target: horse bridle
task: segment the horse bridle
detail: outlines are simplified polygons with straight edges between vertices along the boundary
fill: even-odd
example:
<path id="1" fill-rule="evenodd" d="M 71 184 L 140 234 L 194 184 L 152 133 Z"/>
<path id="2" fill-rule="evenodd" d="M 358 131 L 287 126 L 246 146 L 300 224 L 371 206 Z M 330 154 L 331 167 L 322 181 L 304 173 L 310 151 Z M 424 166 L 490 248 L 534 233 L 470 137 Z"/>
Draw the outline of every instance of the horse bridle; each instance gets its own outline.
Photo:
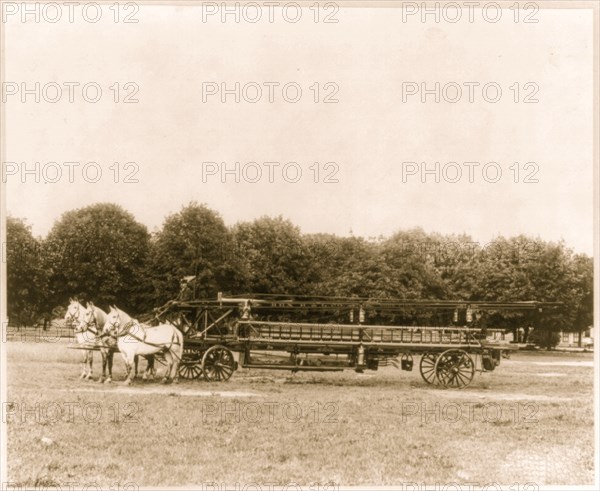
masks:
<path id="1" fill-rule="evenodd" d="M 103 331 L 101 335 L 103 337 L 109 336 L 115 339 L 126 336 L 126 335 L 131 334 L 129 331 L 133 325 L 136 325 L 137 323 L 133 318 L 125 325 L 121 331 L 119 331 L 120 323 L 120 315 L 117 321 L 111 324 L 111 328 L 107 333 Z"/>
<path id="2" fill-rule="evenodd" d="M 65 318 L 65 322 L 67 326 L 67 327 L 71 327 L 73 325 L 79 314 L 80 306 L 81 305 L 77 304 L 77 314 L 70 313 L 67 309 L 68 319 L 66 315 Z M 75 332 L 77 332 L 78 327 L 75 327 Z"/>
<path id="3" fill-rule="evenodd" d="M 65 321 L 66 327 L 70 328 L 72 325 L 74 321 L 74 316 L 67 312 L 68 316 L 69 317 L 65 316 Z"/>
<path id="4" fill-rule="evenodd" d="M 81 333 L 85 332 L 89 330 L 91 332 L 95 335 L 98 336 L 99 332 L 98 331 L 98 325 L 97 321 L 96 316 L 93 310 L 91 310 L 91 313 L 92 321 L 85 321 L 83 327 L 76 327 L 75 330 L 76 333 Z M 93 326 L 93 329 L 89 328 Z"/>

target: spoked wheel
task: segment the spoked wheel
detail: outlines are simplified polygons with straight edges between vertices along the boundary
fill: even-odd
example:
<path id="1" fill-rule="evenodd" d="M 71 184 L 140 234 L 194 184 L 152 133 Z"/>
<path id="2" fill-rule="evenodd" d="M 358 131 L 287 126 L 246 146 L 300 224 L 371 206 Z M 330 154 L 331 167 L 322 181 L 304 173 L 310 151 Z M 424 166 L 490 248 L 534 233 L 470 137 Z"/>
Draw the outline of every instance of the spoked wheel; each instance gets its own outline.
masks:
<path id="1" fill-rule="evenodd" d="M 208 349 L 204 355 L 202 361 L 202 369 L 205 379 L 210 382 L 215 381 L 225 381 L 229 379 L 235 370 L 235 362 L 233 354 L 230 350 L 222 346 L 217 345 Z"/>
<path id="2" fill-rule="evenodd" d="M 201 364 L 202 362 L 201 353 L 197 351 L 193 350 L 188 350 L 184 350 L 182 359 L 179 368 L 179 374 L 182 378 L 189 379 L 195 379 L 199 377 L 202 373 L 202 369 Z"/>
<path id="3" fill-rule="evenodd" d="M 441 354 L 438 358 L 435 364 L 435 372 L 438 382 L 443 386 L 449 388 L 456 388 L 461 389 L 470 384 L 474 377 L 475 371 L 475 366 L 473 360 L 466 351 L 458 349 L 449 349 Z"/>
<path id="4" fill-rule="evenodd" d="M 420 372 L 422 377 L 427 384 L 433 384 L 437 381 L 436 377 L 435 366 L 437 358 L 437 353 L 427 352 L 422 355 L 419 366 Z"/>

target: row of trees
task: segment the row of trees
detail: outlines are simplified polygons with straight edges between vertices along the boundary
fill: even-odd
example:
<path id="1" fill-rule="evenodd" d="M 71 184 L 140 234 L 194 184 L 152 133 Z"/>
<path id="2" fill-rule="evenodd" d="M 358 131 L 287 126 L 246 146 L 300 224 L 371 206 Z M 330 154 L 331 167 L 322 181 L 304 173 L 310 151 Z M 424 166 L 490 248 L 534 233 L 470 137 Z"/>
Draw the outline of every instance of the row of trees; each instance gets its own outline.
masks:
<path id="1" fill-rule="evenodd" d="M 585 255 L 575 254 L 562 243 L 553 243 L 523 236 L 496 239 L 493 243 L 482 246 L 465 235 L 428 234 L 420 229 L 401 231 L 387 238 L 368 239 L 327 234 L 304 234 L 287 219 L 266 217 L 227 228 L 219 214 L 203 205 L 191 203 L 180 211 L 167 217 L 160 231 L 152 234 L 129 213 L 115 204 L 98 204 L 65 213 L 43 239 L 35 238 L 24 220 L 9 217 L 7 221 L 8 311 L 11 319 L 30 324 L 42 317 L 50 318 L 53 310 L 74 295 L 90 298 L 100 305 L 114 303 L 135 314 L 147 312 L 180 294 L 182 277 L 195 276 L 194 289 L 198 297 L 214 298 L 219 291 L 226 293 L 272 293 L 421 299 L 450 299 L 507 301 L 530 300 L 563 302 L 564 306 L 557 314 L 545 319 L 543 329 L 582 331 L 592 324 L 593 306 L 593 259 Z M 511 314 L 490 321 L 513 327 L 526 321 L 521 314 Z"/>

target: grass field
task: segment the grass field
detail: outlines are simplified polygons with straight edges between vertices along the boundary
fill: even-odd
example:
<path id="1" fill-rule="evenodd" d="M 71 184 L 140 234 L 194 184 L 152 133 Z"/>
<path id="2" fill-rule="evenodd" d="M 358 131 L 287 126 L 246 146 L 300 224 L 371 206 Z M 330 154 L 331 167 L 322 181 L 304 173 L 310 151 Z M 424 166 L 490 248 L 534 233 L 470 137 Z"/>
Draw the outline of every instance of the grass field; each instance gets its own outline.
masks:
<path id="1" fill-rule="evenodd" d="M 477 374 L 473 384 L 460 392 L 426 386 L 417 371 L 403 372 L 391 367 L 363 374 L 351 372 L 314 374 L 240 369 L 228 382 L 212 384 L 202 381 L 183 381 L 177 385 L 164 386 L 155 381 L 123 387 L 124 365 L 119 355 L 115 355 L 115 382 L 110 385 L 78 380 L 80 352 L 68 349 L 66 342 L 40 343 L 8 342 L 8 405 L 3 408 L 3 419 L 8 422 L 8 480 L 20 486 L 45 486 L 76 482 L 106 487 L 133 483 L 138 486 L 192 486 L 208 489 L 210 483 L 244 486 L 296 483 L 322 489 L 338 486 L 422 483 L 494 483 L 526 485 L 578 484 L 591 485 L 594 481 L 594 453 L 593 354 L 516 353 L 493 373 Z M 95 356 L 95 374 L 100 360 Z"/>

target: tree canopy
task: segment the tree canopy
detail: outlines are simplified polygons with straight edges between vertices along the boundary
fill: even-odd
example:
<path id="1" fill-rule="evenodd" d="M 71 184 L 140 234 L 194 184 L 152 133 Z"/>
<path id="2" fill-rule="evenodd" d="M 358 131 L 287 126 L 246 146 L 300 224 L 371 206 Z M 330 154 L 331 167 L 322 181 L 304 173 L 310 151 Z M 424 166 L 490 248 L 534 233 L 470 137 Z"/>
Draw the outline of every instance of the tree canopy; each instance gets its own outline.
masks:
<path id="1" fill-rule="evenodd" d="M 47 284 L 47 275 L 41 259 L 41 241 L 33 237 L 30 226 L 23 220 L 7 217 L 7 240 L 3 254 L 7 263 L 7 303 L 9 319 L 15 320 L 19 323 L 32 323 L 36 321 L 40 311 L 44 311 L 45 303 L 45 291 Z"/>
<path id="2" fill-rule="evenodd" d="M 593 258 L 575 253 L 562 242 L 555 243 L 525 236 L 499 237 L 483 247 L 467 235 L 447 235 L 425 232 L 421 229 L 400 230 L 391 236 L 374 238 L 342 237 L 330 234 L 303 234 L 297 226 L 282 217 L 264 217 L 227 227 L 220 214 L 204 205 L 193 202 L 165 218 L 162 228 L 152 235 L 132 215 L 115 204 L 103 203 L 67 212 L 57 221 L 44 240 L 33 237 L 29 226 L 22 220 L 10 217 L 7 223 L 8 299 L 9 315 L 29 322 L 77 294 L 101 304 L 115 303 L 133 313 L 147 312 L 182 293 L 182 278 L 193 278 L 186 294 L 201 298 L 215 298 L 216 294 L 265 293 L 416 299 L 457 299 L 473 301 L 539 301 L 562 302 L 563 308 L 544 318 L 543 329 L 583 331 L 593 323 Z M 536 312 L 489 312 L 484 320 L 486 325 L 513 328 L 538 321 Z M 419 322 L 440 321 L 439 314 L 408 312 L 390 319 L 398 322 Z"/>
<path id="3" fill-rule="evenodd" d="M 149 250 L 149 234 L 145 226 L 137 222 L 133 216 L 115 204 L 97 204 L 65 213 L 54 225 L 44 242 L 44 260 L 50 276 L 50 286 L 48 294 L 56 304 L 65 303 L 70 296 L 75 295 L 93 300 L 100 305 L 115 303 L 134 312 L 139 310 L 139 298 L 143 290 L 146 279 L 143 274 Z"/>
<path id="4" fill-rule="evenodd" d="M 165 220 L 162 229 L 153 237 L 150 263 L 151 267 L 147 274 L 152 278 L 156 301 L 160 304 L 176 297 L 180 290 L 180 282 L 183 277 L 194 276 L 193 286 L 196 296 L 205 297 L 215 297 L 218 291 L 227 291 L 236 287 L 239 280 L 235 275 L 236 261 L 232 236 L 219 214 L 203 205 L 192 202 L 177 213 L 169 215 Z"/>

